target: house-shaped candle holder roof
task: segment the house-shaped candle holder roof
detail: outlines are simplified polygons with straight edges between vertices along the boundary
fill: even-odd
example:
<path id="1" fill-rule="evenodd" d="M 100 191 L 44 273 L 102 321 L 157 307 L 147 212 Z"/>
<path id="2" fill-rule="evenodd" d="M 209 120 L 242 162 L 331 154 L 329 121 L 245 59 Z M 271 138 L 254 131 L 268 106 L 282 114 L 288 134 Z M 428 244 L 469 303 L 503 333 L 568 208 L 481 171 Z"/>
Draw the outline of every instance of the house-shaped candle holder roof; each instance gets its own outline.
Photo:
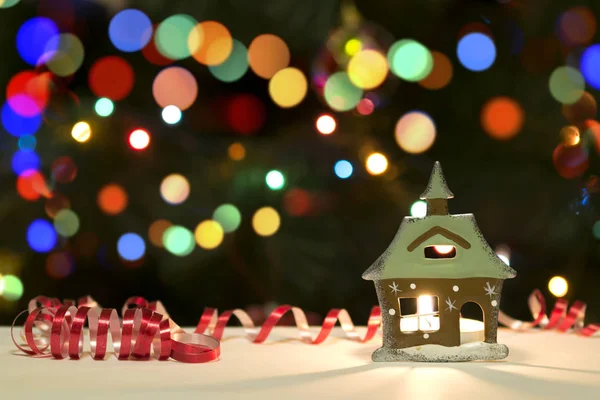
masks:
<path id="1" fill-rule="evenodd" d="M 449 215 L 447 200 L 453 198 L 452 192 L 448 189 L 440 164 L 436 161 L 427 189 L 420 198 L 427 202 L 427 215 L 423 217 L 405 217 L 394 239 L 387 249 L 363 275 L 364 279 L 374 281 L 382 312 L 383 332 L 383 346 L 373 353 L 373 361 L 459 361 L 504 359 L 508 354 L 508 347 L 497 343 L 498 314 L 502 287 L 504 279 L 516 277 L 516 272 L 502 261 L 489 246 L 478 227 L 473 214 Z M 478 304 L 483 312 L 483 325 L 479 329 L 479 337 L 468 322 L 482 324 L 472 320 L 460 319 L 461 306 L 470 302 Z"/>

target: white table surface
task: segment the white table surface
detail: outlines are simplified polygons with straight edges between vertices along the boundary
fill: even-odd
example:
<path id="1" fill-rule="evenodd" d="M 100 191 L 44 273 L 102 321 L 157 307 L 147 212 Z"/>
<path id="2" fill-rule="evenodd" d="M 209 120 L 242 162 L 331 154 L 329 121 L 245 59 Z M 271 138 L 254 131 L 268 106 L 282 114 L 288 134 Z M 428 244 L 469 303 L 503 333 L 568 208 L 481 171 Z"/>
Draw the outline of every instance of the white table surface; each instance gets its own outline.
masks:
<path id="1" fill-rule="evenodd" d="M 220 361 L 203 364 L 186 364 L 173 361 L 119 361 L 114 357 L 104 361 L 94 361 L 89 355 L 78 361 L 72 360 L 37 359 L 21 355 L 11 342 L 8 328 L 0 326 L 0 399 L 78 399 L 101 398 L 178 399 L 201 395 L 208 399 L 417 399 L 435 400 L 472 399 L 600 399 L 600 338 L 582 338 L 575 335 L 550 332 L 515 333 L 501 328 L 498 341 L 510 347 L 510 357 L 504 361 L 437 364 L 413 363 L 373 363 L 369 355 L 382 343 L 379 336 L 368 344 L 361 344 L 344 339 L 339 329 L 323 345 L 311 346 L 292 339 L 296 332 L 294 328 L 275 328 L 269 340 L 263 345 L 250 344 L 239 328 L 226 328 Z"/>

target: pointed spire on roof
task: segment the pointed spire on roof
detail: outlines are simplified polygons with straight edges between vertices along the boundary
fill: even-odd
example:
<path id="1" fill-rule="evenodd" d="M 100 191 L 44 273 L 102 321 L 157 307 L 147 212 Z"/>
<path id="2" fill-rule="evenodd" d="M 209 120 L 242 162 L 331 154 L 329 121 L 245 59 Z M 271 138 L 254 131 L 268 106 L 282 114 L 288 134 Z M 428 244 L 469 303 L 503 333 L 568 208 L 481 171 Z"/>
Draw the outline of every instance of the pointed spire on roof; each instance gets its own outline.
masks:
<path id="1" fill-rule="evenodd" d="M 450 199 L 455 197 L 448 187 L 439 161 L 436 161 L 433 168 L 428 185 L 424 193 L 419 198 L 425 200 L 440 199 Z"/>

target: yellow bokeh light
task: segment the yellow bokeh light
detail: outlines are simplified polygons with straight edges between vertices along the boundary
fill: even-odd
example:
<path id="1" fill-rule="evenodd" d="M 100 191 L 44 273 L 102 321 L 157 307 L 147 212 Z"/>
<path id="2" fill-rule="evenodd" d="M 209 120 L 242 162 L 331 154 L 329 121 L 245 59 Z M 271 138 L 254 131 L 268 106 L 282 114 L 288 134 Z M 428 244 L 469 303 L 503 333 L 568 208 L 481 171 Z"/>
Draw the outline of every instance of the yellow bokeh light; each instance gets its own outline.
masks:
<path id="1" fill-rule="evenodd" d="M 375 50 L 368 49 L 370 50 L 359 51 L 349 62 L 347 72 L 352 83 L 356 86 L 362 89 L 372 89 L 381 85 L 386 79 L 388 72 L 388 64 L 386 56 Z"/>
<path id="2" fill-rule="evenodd" d="M 5 288 L 5 285 L 2 274 L 0 274 L 0 295 L 1 297 L 3 293 Z"/>
<path id="3" fill-rule="evenodd" d="M 388 161 L 386 156 L 380 153 L 373 153 L 368 156 L 366 163 L 366 168 L 368 172 L 372 175 L 379 175 L 384 173 L 388 168 Z"/>
<path id="4" fill-rule="evenodd" d="M 360 40 L 355 38 L 352 38 L 347 41 L 345 45 L 344 49 L 347 55 L 352 57 L 362 50 L 362 44 Z"/>
<path id="5" fill-rule="evenodd" d="M 308 87 L 307 80 L 304 74 L 298 68 L 288 67 L 277 72 L 271 79 L 269 83 L 269 92 L 272 99 L 276 104 L 283 108 L 287 108 L 294 107 L 302 101 L 306 95 Z"/>
<path id="6" fill-rule="evenodd" d="M 395 127 L 395 138 L 400 148 L 409 153 L 414 154 L 419 154 L 425 152 L 432 146 L 435 141 L 436 135 L 436 128 L 432 119 L 425 113 L 418 111 L 414 111 L 406 114 L 399 119 Z"/>
<path id="7" fill-rule="evenodd" d="M 160 193 L 163 198 L 167 203 L 175 205 L 183 203 L 188 197 L 190 193 L 190 186 L 189 182 L 183 175 L 177 174 L 171 174 L 163 179 L 160 188 Z"/>
<path id="8" fill-rule="evenodd" d="M 565 296 L 568 291 L 568 283 L 565 278 L 560 276 L 556 276 L 551 278 L 548 284 L 548 288 L 553 295 L 557 297 L 561 297 Z"/>
<path id="9" fill-rule="evenodd" d="M 196 242 L 201 248 L 209 250 L 217 248 L 222 242 L 224 237 L 224 231 L 221 225 L 217 222 L 213 220 L 205 220 L 198 225 L 196 229 L 194 234 Z"/>
<path id="10" fill-rule="evenodd" d="M 278 230 L 280 226 L 281 222 L 280 215 L 274 208 L 270 207 L 264 207 L 258 210 L 257 210 L 252 219 L 252 225 L 257 234 L 265 237 L 274 235 Z"/>
<path id="11" fill-rule="evenodd" d="M 244 159 L 246 154 L 246 151 L 244 146 L 240 143 L 236 142 L 236 143 L 231 144 L 228 149 L 228 154 L 231 159 L 235 161 L 240 161 Z"/>
<path id="12" fill-rule="evenodd" d="M 74 139 L 78 142 L 83 143 L 88 141 L 91 137 L 92 133 L 90 125 L 86 122 L 82 121 L 75 124 L 72 129 L 71 134 Z"/>
<path id="13" fill-rule="evenodd" d="M 323 114 L 317 119 L 316 124 L 317 129 L 320 133 L 324 135 L 328 135 L 334 132 L 336 128 L 337 124 L 335 119 L 331 115 Z"/>

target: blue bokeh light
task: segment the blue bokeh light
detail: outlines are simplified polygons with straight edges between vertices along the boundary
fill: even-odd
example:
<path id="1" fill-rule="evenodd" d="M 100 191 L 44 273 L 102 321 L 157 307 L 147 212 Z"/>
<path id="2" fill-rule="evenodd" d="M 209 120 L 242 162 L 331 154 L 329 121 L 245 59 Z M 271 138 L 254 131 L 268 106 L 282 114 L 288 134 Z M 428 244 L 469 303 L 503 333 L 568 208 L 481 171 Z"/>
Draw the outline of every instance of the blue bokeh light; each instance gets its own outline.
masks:
<path id="1" fill-rule="evenodd" d="M 24 171 L 31 170 L 38 170 L 40 165 L 40 160 L 38 155 L 33 151 L 26 151 L 20 150 L 15 152 L 12 158 L 12 163 L 11 161 L 13 171 L 20 176 Z"/>
<path id="2" fill-rule="evenodd" d="M 58 47 L 57 43 L 47 48 L 51 38 L 59 34 L 59 31 L 56 25 L 51 19 L 44 17 L 34 17 L 25 22 L 18 31 L 16 41 L 17 50 L 24 61 L 32 66 L 36 66 L 43 55 L 47 53 L 56 51 Z"/>
<path id="3" fill-rule="evenodd" d="M 350 177 L 353 173 L 353 168 L 352 164 L 348 161 L 344 160 L 340 160 L 335 164 L 334 169 L 336 175 L 341 179 L 346 179 Z"/>
<path id="4" fill-rule="evenodd" d="M 138 51 L 145 47 L 152 38 L 153 28 L 152 23 L 148 16 L 141 11 L 136 9 L 127 9 L 120 12 L 113 17 L 109 26 L 109 36 L 114 46 L 118 49 L 124 52 L 133 52 Z"/>
<path id="5" fill-rule="evenodd" d="M 42 219 L 37 219 L 30 224 L 27 231 L 27 241 L 29 245 L 34 251 L 43 253 L 51 251 L 55 247 L 57 240 L 57 235 L 51 223 Z"/>
<path id="6" fill-rule="evenodd" d="M 41 126 L 42 122 L 42 118 L 41 113 L 32 117 L 25 117 L 18 114 L 11 108 L 8 102 L 6 102 L 2 109 L 1 117 L 3 126 L 7 132 L 13 136 L 18 137 L 25 135 L 31 135 L 36 133 Z"/>
<path id="7" fill-rule="evenodd" d="M 34 135 L 24 135 L 19 138 L 18 143 L 19 149 L 23 151 L 34 151 L 36 147 L 37 141 Z"/>
<path id="8" fill-rule="evenodd" d="M 465 35 L 459 42 L 457 48 L 457 53 L 459 60 L 464 67 L 472 71 L 483 71 L 491 67 L 495 60 L 496 56 L 496 49 L 494 43 L 491 38 L 481 33 L 475 32 Z"/>
<path id="9" fill-rule="evenodd" d="M 580 65 L 580 69 L 587 83 L 596 89 L 600 90 L 600 44 L 596 44 L 587 48 L 583 54 L 581 58 Z"/>
<path id="10" fill-rule="evenodd" d="M 119 254 L 124 260 L 131 261 L 136 261 L 140 259 L 145 253 L 146 248 L 144 240 L 137 234 L 133 233 L 126 233 L 121 236 L 118 241 L 117 245 L 117 249 Z"/>

